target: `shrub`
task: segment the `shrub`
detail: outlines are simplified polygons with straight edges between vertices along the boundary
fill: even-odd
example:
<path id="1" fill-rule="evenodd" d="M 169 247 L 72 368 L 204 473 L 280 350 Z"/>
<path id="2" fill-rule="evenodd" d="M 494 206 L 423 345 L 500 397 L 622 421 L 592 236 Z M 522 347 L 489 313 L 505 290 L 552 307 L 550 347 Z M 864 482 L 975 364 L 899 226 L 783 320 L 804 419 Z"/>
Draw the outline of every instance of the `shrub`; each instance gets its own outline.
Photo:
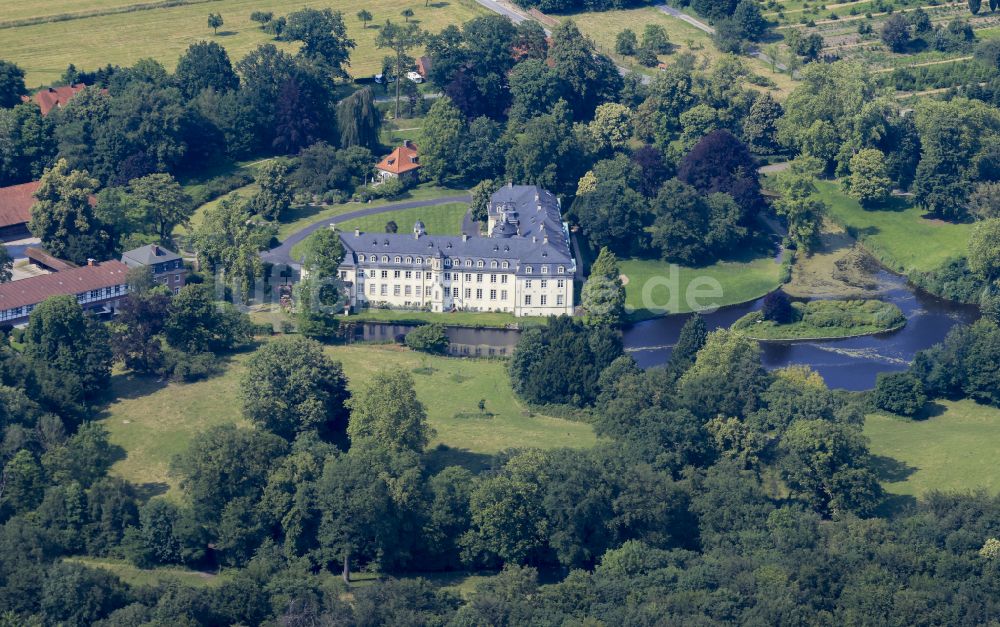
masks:
<path id="1" fill-rule="evenodd" d="M 420 326 L 406 334 L 404 342 L 410 349 L 425 352 L 436 354 L 443 354 L 447 353 L 449 346 L 449 341 L 445 327 L 440 324 L 430 324 Z"/>
<path id="2" fill-rule="evenodd" d="M 927 400 L 922 384 L 918 378 L 908 372 L 878 374 L 875 389 L 872 396 L 872 401 L 875 407 L 882 410 L 901 415 L 912 416 L 919 412 Z"/>

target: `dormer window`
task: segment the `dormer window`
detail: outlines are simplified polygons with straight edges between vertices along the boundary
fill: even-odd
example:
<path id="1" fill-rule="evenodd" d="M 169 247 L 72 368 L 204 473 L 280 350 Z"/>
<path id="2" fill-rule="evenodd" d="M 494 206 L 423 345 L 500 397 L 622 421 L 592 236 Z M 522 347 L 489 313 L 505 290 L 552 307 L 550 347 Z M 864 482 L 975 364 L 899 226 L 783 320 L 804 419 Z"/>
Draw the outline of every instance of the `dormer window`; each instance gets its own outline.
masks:
<path id="1" fill-rule="evenodd" d="M 471 267 L 472 265 L 472 260 L 470 259 L 466 259 L 465 262 L 465 266 L 467 267 Z"/>
<path id="2" fill-rule="evenodd" d="M 383 264 L 384 263 L 388 263 L 388 257 L 386 256 L 382 256 L 381 260 Z"/>
<path id="3" fill-rule="evenodd" d="M 422 258 L 417 257 L 415 260 L 417 265 L 421 265 L 423 261 Z"/>
<path id="4" fill-rule="evenodd" d="M 530 266 L 526 266 L 526 272 L 527 274 L 531 274 L 532 272 L 532 267 Z"/>
<path id="5" fill-rule="evenodd" d="M 541 268 L 541 273 L 543 274 L 547 274 L 548 272 L 548 266 L 544 265 Z"/>
<path id="6" fill-rule="evenodd" d="M 483 268 L 484 266 L 484 261 L 482 260 L 478 260 L 476 266 L 477 264 L 477 268 Z"/>
<path id="7" fill-rule="evenodd" d="M 412 263 L 412 258 L 410 257 L 406 257 L 405 259 L 405 263 L 410 264 Z"/>
<path id="8" fill-rule="evenodd" d="M 503 261 L 505 262 L 502 262 L 502 269 L 507 269 L 509 268 L 509 264 L 507 261 Z"/>
<path id="9" fill-rule="evenodd" d="M 565 273 L 565 269 L 564 266 L 559 266 L 558 269 L 558 274 L 563 274 Z"/>
<path id="10" fill-rule="evenodd" d="M 394 263 L 398 264 L 401 263 L 401 257 L 399 256 L 395 256 L 394 261 Z"/>
<path id="11" fill-rule="evenodd" d="M 491 261 L 491 267 L 492 269 L 496 269 L 498 266 L 498 264 L 496 260 L 492 260 L 494 261 Z"/>

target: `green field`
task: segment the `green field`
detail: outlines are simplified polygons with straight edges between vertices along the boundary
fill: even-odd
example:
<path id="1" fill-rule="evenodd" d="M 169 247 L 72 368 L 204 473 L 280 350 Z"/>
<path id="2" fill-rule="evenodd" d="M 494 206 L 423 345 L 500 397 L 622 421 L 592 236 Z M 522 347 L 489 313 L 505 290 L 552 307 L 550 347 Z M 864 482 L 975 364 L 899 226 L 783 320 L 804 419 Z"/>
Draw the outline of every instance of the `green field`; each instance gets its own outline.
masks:
<path id="1" fill-rule="evenodd" d="M 955 402 L 942 400 L 931 403 L 931 416 L 921 421 L 874 413 L 866 418 L 864 433 L 870 440 L 870 448 L 883 472 L 883 486 L 893 494 L 919 496 L 933 490 L 969 491 L 982 488 L 993 494 L 1000 493 L 1000 476 L 996 471 L 996 461 L 1000 452 L 1000 410 L 965 400 Z"/>
<path id="2" fill-rule="evenodd" d="M 432 356 L 389 345 L 328 346 L 328 355 L 342 363 L 352 389 L 363 384 L 370 374 L 386 367 L 400 367 L 413 372 L 418 397 L 425 405 L 430 423 L 438 433 L 431 444 L 431 461 L 436 465 L 456 463 L 479 469 L 490 454 L 512 447 L 588 447 L 597 442 L 590 425 L 531 413 L 513 395 L 503 361 L 466 359 Z M 179 496 L 176 479 L 167 475 L 171 458 L 184 451 L 195 434 L 220 423 L 247 425 L 241 414 L 237 391 L 248 353 L 233 358 L 222 375 L 192 384 L 165 384 L 153 378 L 116 376 L 112 387 L 117 399 L 109 405 L 101 421 L 110 433 L 111 442 L 125 449 L 127 456 L 113 465 L 112 472 L 157 493 L 169 488 L 168 496 Z M 485 399 L 488 416 L 479 416 L 478 400 Z"/>
<path id="3" fill-rule="evenodd" d="M 178 567 L 167 567 L 151 569 L 142 569 L 126 561 L 107 558 L 103 559 L 84 557 L 75 557 L 64 560 L 78 563 L 91 568 L 97 568 L 109 571 L 118 577 L 127 584 L 134 586 L 153 586 L 174 581 L 193 587 L 212 587 L 220 585 L 229 579 L 233 571 L 224 571 L 219 574 L 196 571 Z"/>
<path id="4" fill-rule="evenodd" d="M 653 7 L 580 13 L 568 16 L 575 21 L 579 28 L 597 44 L 599 51 L 610 56 L 619 63 L 655 77 L 657 69 L 640 67 L 633 57 L 620 57 L 614 53 L 615 39 L 618 33 L 630 27 L 641 39 L 644 24 L 658 24 L 664 28 L 674 49 L 670 55 L 659 55 L 660 61 L 669 65 L 681 53 L 690 53 L 698 60 L 699 67 L 706 68 L 725 55 L 713 43 L 711 35 L 682 20 L 674 18 Z M 769 65 L 755 58 L 744 56 L 743 60 L 752 71 L 773 80 L 777 85 L 780 93 L 788 93 L 795 84 L 787 74 L 773 73 Z"/>
<path id="5" fill-rule="evenodd" d="M 761 257 L 746 262 L 722 261 L 703 267 L 683 267 L 656 260 L 628 259 L 620 262 L 621 272 L 628 279 L 626 283 L 626 304 L 632 320 L 639 320 L 669 313 L 686 313 L 694 311 L 696 304 L 700 308 L 732 305 L 756 299 L 780 286 L 781 265 L 771 257 Z M 709 293 L 709 297 L 702 297 L 697 294 L 702 289 Z M 685 296 L 689 293 L 698 297 L 696 301 L 690 300 Z"/>
<path id="6" fill-rule="evenodd" d="M 349 34 L 357 43 L 349 70 L 354 77 L 371 75 L 380 69 L 385 52 L 375 48 L 376 28 L 371 25 L 365 30 L 355 15 L 362 7 L 374 15 L 373 25 L 387 20 L 404 21 L 399 12 L 409 7 L 415 13 L 414 19 L 425 30 L 436 32 L 451 24 L 459 24 L 487 12 L 472 0 L 443 0 L 428 4 L 419 0 L 371 0 L 363 5 L 349 0 L 301 0 L 291 3 L 280 0 L 212 0 L 171 7 L 111 14 L 0 29 L 3 58 L 14 62 L 26 70 L 28 86 L 39 86 L 57 80 L 70 62 L 82 69 L 93 69 L 107 64 L 130 65 L 142 58 L 152 57 L 172 70 L 178 58 L 190 44 L 207 39 L 216 41 L 225 46 L 234 62 L 261 43 L 272 42 L 285 49 L 294 49 L 294 44 L 275 42 L 248 18 L 253 11 L 272 11 L 278 17 L 304 7 L 325 8 L 342 11 Z M 147 3 L 151 0 L 32 0 L 21 3 L 9 1 L 0 2 L 0 23 L 85 11 L 89 14 L 120 10 L 124 7 Z M 206 23 L 209 12 L 222 14 L 224 24 L 216 37 Z"/>
<path id="7" fill-rule="evenodd" d="M 278 239 L 282 240 L 308 226 L 319 221 L 362 209 L 410 201 L 432 200 L 438 198 L 452 197 L 464 195 L 468 190 L 443 187 L 427 184 L 422 184 L 405 192 L 398 197 L 390 200 L 376 200 L 369 203 L 346 202 L 334 205 L 311 205 L 294 207 L 282 215 L 278 233 Z M 384 219 L 379 230 L 384 229 Z"/>
<path id="8" fill-rule="evenodd" d="M 446 204 L 392 211 L 338 222 L 333 220 L 339 230 L 345 233 L 352 233 L 356 228 L 364 232 L 384 233 L 386 224 L 393 220 L 397 225 L 399 233 L 411 233 L 413 226 L 418 219 L 424 223 L 428 234 L 439 235 L 461 235 L 462 222 L 469 206 L 465 203 L 446 203 Z M 305 252 L 311 236 L 291 248 L 292 259 L 300 259 Z"/>
<path id="9" fill-rule="evenodd" d="M 546 318 L 536 317 L 515 317 L 512 313 L 496 312 L 481 312 L 461 311 L 445 313 L 380 309 L 369 309 L 357 314 L 352 314 L 348 320 L 352 322 L 365 321 L 374 321 L 406 324 L 437 323 L 454 326 L 471 327 L 520 327 L 541 325 L 546 323 Z"/>
<path id="10" fill-rule="evenodd" d="M 818 183 L 819 195 L 830 206 L 830 217 L 843 226 L 854 236 L 881 262 L 892 270 L 906 274 L 916 271 L 930 271 L 938 268 L 949 259 L 965 255 L 971 224 L 956 224 L 925 218 L 922 210 L 908 204 L 902 199 L 894 198 L 891 208 L 872 210 L 865 210 L 853 199 L 845 195 L 836 182 L 822 181 Z"/>

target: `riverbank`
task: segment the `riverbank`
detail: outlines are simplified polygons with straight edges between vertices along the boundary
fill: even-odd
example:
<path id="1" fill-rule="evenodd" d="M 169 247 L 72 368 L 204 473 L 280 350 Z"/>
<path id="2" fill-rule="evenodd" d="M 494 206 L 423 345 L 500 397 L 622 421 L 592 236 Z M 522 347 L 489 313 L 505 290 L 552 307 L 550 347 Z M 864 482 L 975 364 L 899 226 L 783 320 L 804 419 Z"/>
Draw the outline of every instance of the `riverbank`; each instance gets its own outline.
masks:
<path id="1" fill-rule="evenodd" d="M 868 336 L 898 330 L 906 324 L 906 320 L 898 305 L 877 300 L 819 300 L 802 303 L 792 303 L 796 319 L 792 322 L 782 324 L 764 319 L 760 310 L 748 313 L 736 321 L 731 328 L 755 340 L 766 341 L 829 340 Z"/>

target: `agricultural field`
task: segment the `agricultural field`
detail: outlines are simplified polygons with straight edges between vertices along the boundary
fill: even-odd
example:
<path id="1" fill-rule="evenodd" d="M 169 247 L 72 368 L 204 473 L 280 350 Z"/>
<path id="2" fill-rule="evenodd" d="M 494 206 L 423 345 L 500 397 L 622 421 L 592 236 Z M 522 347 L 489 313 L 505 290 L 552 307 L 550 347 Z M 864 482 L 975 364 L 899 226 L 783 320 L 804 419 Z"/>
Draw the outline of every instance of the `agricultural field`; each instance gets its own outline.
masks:
<path id="1" fill-rule="evenodd" d="M 702 307 L 723 307 L 756 299 L 780 286 L 781 265 L 771 256 L 740 261 L 720 261 L 711 265 L 700 267 L 679 266 L 656 260 L 628 259 L 620 261 L 621 272 L 626 279 L 626 306 L 630 312 L 630 319 L 634 321 L 645 319 L 668 313 L 690 313 L 692 309 L 685 296 L 690 288 L 704 289 L 703 280 L 717 281 L 722 295 L 698 299 Z M 675 285 L 680 296 L 672 301 Z M 644 302 L 644 291 L 648 292 L 650 302 Z"/>
<path id="2" fill-rule="evenodd" d="M 930 403 L 924 415 L 915 420 L 883 414 L 871 414 L 866 417 L 864 431 L 877 462 L 885 489 L 892 494 L 918 496 L 933 490 L 972 491 L 981 488 L 993 494 L 1000 493 L 1000 478 L 995 471 L 995 461 L 1000 451 L 1000 409 L 976 404 L 972 400 L 950 401 L 941 400 Z"/>
<path id="3" fill-rule="evenodd" d="M 108 64 L 130 65 L 141 58 L 152 57 L 172 70 L 178 58 L 190 44 L 206 39 L 217 41 L 226 48 L 234 62 L 259 44 L 271 42 L 284 49 L 294 49 L 296 44 L 276 42 L 249 19 L 252 11 L 272 11 L 277 17 L 303 7 L 326 8 L 342 11 L 349 34 L 358 44 L 352 55 L 351 74 L 357 78 L 379 72 L 385 52 L 375 48 L 376 26 L 388 19 L 403 21 L 400 12 L 408 8 L 414 11 L 413 20 L 425 30 L 436 32 L 451 24 L 459 24 L 487 11 L 471 0 L 440 0 L 430 3 L 413 0 L 373 0 L 362 5 L 348 0 L 302 0 L 292 3 L 275 0 L 191 0 L 158 7 L 156 2 L 137 2 L 133 0 L 30 0 L 22 3 L 0 2 L 0 39 L 3 43 L 3 56 L 26 70 L 28 86 L 41 86 L 57 80 L 70 62 L 82 69 L 91 69 Z M 224 23 L 216 37 L 207 25 L 208 12 L 221 14 Z M 371 12 L 375 20 L 365 28 L 355 15 L 361 7 Z M 62 14 L 84 12 L 75 19 L 59 18 L 55 21 L 42 21 Z"/>
<path id="4" fill-rule="evenodd" d="M 590 447 L 597 441 L 590 425 L 533 413 L 515 398 L 502 360 L 478 360 L 433 356 L 390 345 L 329 346 L 326 353 L 342 363 L 352 389 L 358 389 L 370 375 L 389 364 L 412 372 L 418 397 L 425 405 L 429 422 L 437 433 L 431 444 L 430 461 L 436 465 L 462 464 L 478 470 L 488 461 L 489 456 L 503 449 L 521 447 Z M 238 396 L 239 383 L 249 352 L 232 357 L 221 375 L 191 384 L 164 383 L 153 378 L 116 375 L 112 386 L 116 399 L 107 407 L 100 421 L 110 432 L 111 442 L 123 449 L 125 454 L 110 471 L 135 483 L 151 494 L 166 492 L 169 499 L 181 496 L 176 479 L 168 474 L 171 458 L 185 450 L 196 434 L 215 425 L 230 424 L 249 426 L 242 416 Z M 479 399 L 485 399 L 485 414 L 478 410 Z"/>
<path id="5" fill-rule="evenodd" d="M 620 65 L 655 77 L 656 68 L 646 68 L 637 64 L 634 58 L 622 57 L 614 53 L 615 39 L 618 33 L 629 27 L 641 37 L 644 24 L 658 24 L 664 28 L 673 47 L 671 54 L 659 56 L 660 61 L 668 65 L 680 54 L 685 53 L 693 55 L 697 61 L 696 68 L 707 69 L 724 55 L 714 45 L 711 35 L 682 20 L 674 18 L 653 7 L 635 9 L 577 13 L 570 16 L 582 31 L 593 40 L 600 52 L 612 58 Z M 744 62 L 753 73 L 775 82 L 778 97 L 788 93 L 795 85 L 787 74 L 772 71 L 771 66 L 755 58 L 743 57 Z"/>
<path id="6" fill-rule="evenodd" d="M 906 274 L 916 271 L 924 272 L 937 269 L 948 260 L 965 255 L 971 224 L 955 224 L 925 217 L 921 209 L 911 205 L 903 198 L 893 198 L 891 204 L 885 208 L 869 210 L 863 209 L 857 201 L 845 195 L 837 182 L 821 181 L 818 185 L 819 195 L 829 206 L 831 219 L 844 227 L 870 252 L 883 264 L 894 271 Z"/>

